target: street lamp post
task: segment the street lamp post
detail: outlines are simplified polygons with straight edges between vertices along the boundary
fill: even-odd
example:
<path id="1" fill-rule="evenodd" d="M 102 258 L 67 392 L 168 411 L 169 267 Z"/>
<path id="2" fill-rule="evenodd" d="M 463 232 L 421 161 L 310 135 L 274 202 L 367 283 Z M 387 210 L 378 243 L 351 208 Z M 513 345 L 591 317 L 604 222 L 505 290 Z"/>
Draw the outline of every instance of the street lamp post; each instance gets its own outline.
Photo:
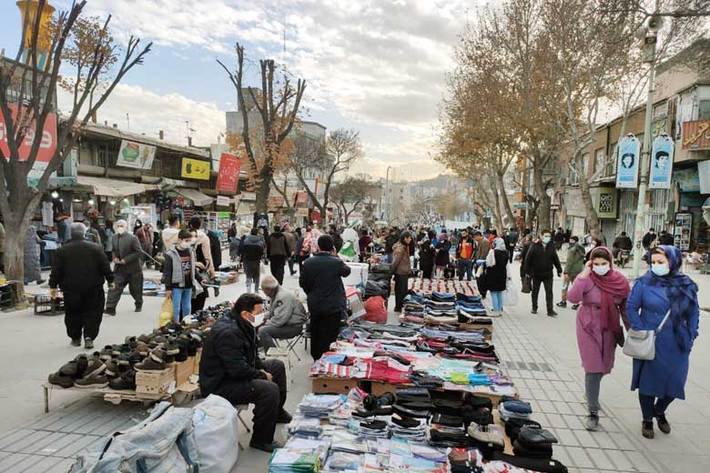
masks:
<path id="1" fill-rule="evenodd" d="M 649 73 L 647 99 L 646 103 L 643 148 L 640 165 L 640 177 L 637 209 L 635 222 L 634 239 L 636 246 L 634 253 L 633 270 L 633 277 L 638 279 L 643 255 L 642 239 L 645 229 L 645 222 L 647 201 L 646 197 L 648 186 L 652 136 L 652 115 L 655 87 L 655 69 L 657 34 L 658 30 L 661 26 L 661 16 L 650 16 L 645 29 L 644 46 L 644 62 L 649 63 Z"/>
<path id="2" fill-rule="evenodd" d="M 392 166 L 388 166 L 386 170 L 385 198 L 385 214 L 386 220 L 389 225 L 390 215 L 390 208 L 391 192 L 389 178 L 389 174 Z"/>

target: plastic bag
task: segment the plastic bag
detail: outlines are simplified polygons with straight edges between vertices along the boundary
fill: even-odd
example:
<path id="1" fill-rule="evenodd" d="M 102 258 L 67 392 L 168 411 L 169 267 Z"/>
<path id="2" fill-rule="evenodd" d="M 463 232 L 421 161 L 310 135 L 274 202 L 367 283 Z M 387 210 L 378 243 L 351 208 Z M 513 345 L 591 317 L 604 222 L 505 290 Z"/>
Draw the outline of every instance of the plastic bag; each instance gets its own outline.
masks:
<path id="1" fill-rule="evenodd" d="M 357 258 L 357 254 L 354 248 L 353 241 L 346 241 L 338 254 L 344 261 L 353 261 Z"/>
<path id="2" fill-rule="evenodd" d="M 520 290 L 511 278 L 507 282 L 506 290 L 504 291 L 503 298 L 503 305 L 507 307 L 514 307 L 518 305 L 519 301 L 519 296 Z"/>
<path id="3" fill-rule="evenodd" d="M 200 461 L 199 473 L 229 473 L 237 462 L 239 450 L 236 446 L 238 442 L 238 419 L 236 409 L 224 398 L 211 394 L 195 407 L 193 416 L 194 434 Z"/>
<path id="4" fill-rule="evenodd" d="M 159 314 L 158 327 L 162 327 L 169 323 L 173 320 L 173 306 L 172 299 L 166 297 L 163 303 Z"/>
<path id="5" fill-rule="evenodd" d="M 373 296 L 364 301 L 364 306 L 366 313 L 362 320 L 364 320 L 381 324 L 385 324 L 387 320 L 387 310 L 383 296 Z"/>

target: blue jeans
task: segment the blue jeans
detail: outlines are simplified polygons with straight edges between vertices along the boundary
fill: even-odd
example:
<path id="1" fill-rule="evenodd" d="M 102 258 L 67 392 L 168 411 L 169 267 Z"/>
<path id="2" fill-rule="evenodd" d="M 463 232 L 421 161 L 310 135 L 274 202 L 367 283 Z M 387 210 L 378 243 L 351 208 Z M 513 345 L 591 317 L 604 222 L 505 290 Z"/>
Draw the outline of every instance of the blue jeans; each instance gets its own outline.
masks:
<path id="1" fill-rule="evenodd" d="M 459 281 L 463 280 L 464 274 L 466 275 L 467 281 L 471 281 L 473 277 L 473 261 L 465 259 L 458 259 L 457 264 L 458 275 Z"/>
<path id="2" fill-rule="evenodd" d="M 492 301 L 493 310 L 496 311 L 502 311 L 503 309 L 503 291 L 490 291 L 490 293 Z"/>
<path id="3" fill-rule="evenodd" d="M 179 324 L 183 317 L 191 314 L 192 309 L 191 304 L 192 292 L 193 288 L 173 288 L 172 291 L 173 315 L 173 321 Z"/>

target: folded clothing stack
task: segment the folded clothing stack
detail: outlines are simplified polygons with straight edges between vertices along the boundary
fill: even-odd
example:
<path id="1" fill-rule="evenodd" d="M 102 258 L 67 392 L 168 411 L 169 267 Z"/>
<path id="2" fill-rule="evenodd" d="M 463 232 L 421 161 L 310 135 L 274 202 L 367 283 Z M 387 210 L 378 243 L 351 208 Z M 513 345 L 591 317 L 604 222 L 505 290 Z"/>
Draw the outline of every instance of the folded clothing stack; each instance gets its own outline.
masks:
<path id="1" fill-rule="evenodd" d="M 438 447 L 464 447 L 469 446 L 470 441 L 463 428 L 463 424 L 459 427 L 453 427 L 441 424 L 432 423 L 429 432 L 429 441 L 430 445 Z"/>
<path id="2" fill-rule="evenodd" d="M 513 450 L 515 455 L 530 458 L 547 459 L 551 459 L 553 454 L 552 444 L 559 442 L 552 433 L 539 427 L 530 425 L 521 427 L 516 440 L 513 443 Z"/>
<path id="3" fill-rule="evenodd" d="M 290 435 L 295 437 L 312 438 L 319 438 L 322 434 L 323 430 L 320 424 L 320 419 L 316 418 L 294 418 L 289 424 L 287 429 Z"/>
<path id="4" fill-rule="evenodd" d="M 429 376 L 426 372 L 420 371 L 413 371 L 409 376 L 409 381 L 415 385 L 420 388 L 429 388 L 434 389 L 443 387 L 444 382 L 441 378 L 434 376 Z"/>
<path id="5" fill-rule="evenodd" d="M 529 419 L 532 413 L 532 408 L 529 402 L 517 400 L 507 400 L 499 404 L 499 413 L 504 422 L 505 422 L 512 418 L 525 419 Z"/>
<path id="6" fill-rule="evenodd" d="M 531 419 L 509 418 L 505 423 L 505 430 L 506 434 L 510 439 L 513 443 L 518 437 L 520 431 L 522 427 L 527 426 L 531 426 L 541 428 L 541 424 Z"/>
<path id="7" fill-rule="evenodd" d="M 382 420 L 374 419 L 376 420 L 364 420 L 359 423 L 359 435 L 364 438 L 368 439 L 389 438 L 390 434 L 388 429 L 388 425 L 386 421 Z"/>
<path id="8" fill-rule="evenodd" d="M 505 448 L 505 437 L 503 428 L 494 424 L 482 425 L 473 423 L 469 426 L 467 431 L 473 445 L 479 449 L 485 459 L 490 459 L 494 451 L 503 452 Z"/>
<path id="9" fill-rule="evenodd" d="M 392 414 L 389 425 L 389 429 L 393 439 L 398 439 L 409 442 L 417 442 L 422 443 L 427 440 L 426 434 L 427 430 L 427 426 L 426 419 L 401 416 L 397 414 Z"/>
<path id="10" fill-rule="evenodd" d="M 342 404 L 344 403 L 345 397 L 340 395 L 325 395 L 313 394 L 312 393 L 306 395 L 299 404 L 298 408 L 301 413 L 306 417 L 326 418 Z"/>
<path id="11" fill-rule="evenodd" d="M 442 303 L 456 303 L 456 294 L 453 293 L 433 291 L 430 297 L 431 301 Z"/>
<path id="12" fill-rule="evenodd" d="M 567 467 L 563 464 L 556 460 L 548 459 L 535 459 L 527 457 L 521 457 L 507 454 L 500 452 L 494 452 L 491 463 L 486 466 L 497 466 L 494 462 L 504 462 L 499 470 L 491 470 L 494 471 L 503 471 L 507 472 L 511 470 L 510 466 L 540 473 L 568 473 Z"/>
<path id="13" fill-rule="evenodd" d="M 477 449 L 469 448 L 462 448 L 458 447 L 450 449 L 448 457 L 451 473 L 484 473 L 484 469 L 482 465 L 481 453 Z"/>
<path id="14" fill-rule="evenodd" d="M 269 473 L 314 473 L 320 471 L 320 459 L 318 453 L 304 451 L 294 450 L 283 448 L 275 450 L 269 460 Z"/>

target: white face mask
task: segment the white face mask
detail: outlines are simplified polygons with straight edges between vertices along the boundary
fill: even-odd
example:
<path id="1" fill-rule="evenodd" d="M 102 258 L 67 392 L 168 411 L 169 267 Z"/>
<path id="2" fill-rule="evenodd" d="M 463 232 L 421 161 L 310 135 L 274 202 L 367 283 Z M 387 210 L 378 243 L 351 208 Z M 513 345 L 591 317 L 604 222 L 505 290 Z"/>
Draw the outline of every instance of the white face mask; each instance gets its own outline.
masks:
<path id="1" fill-rule="evenodd" d="M 603 265 L 594 265 L 592 269 L 597 274 L 601 276 L 603 276 L 607 274 L 610 270 L 610 266 L 607 264 Z"/>
<path id="2" fill-rule="evenodd" d="M 551 241 L 551 237 L 549 236 L 544 236 L 542 240 L 542 242 L 546 245 Z"/>
<path id="3" fill-rule="evenodd" d="M 178 246 L 179 248 L 184 250 L 189 248 L 192 246 L 192 242 L 189 240 L 181 240 L 183 241 L 179 241 Z"/>
<path id="4" fill-rule="evenodd" d="M 658 276 L 664 276 L 668 274 L 669 274 L 670 270 L 669 265 L 664 263 L 653 263 L 652 267 L 651 269 L 654 274 Z"/>
<path id="5" fill-rule="evenodd" d="M 116 227 L 116 232 L 119 234 L 124 234 L 126 231 L 126 227 L 121 226 L 117 226 L 119 227 Z"/>

